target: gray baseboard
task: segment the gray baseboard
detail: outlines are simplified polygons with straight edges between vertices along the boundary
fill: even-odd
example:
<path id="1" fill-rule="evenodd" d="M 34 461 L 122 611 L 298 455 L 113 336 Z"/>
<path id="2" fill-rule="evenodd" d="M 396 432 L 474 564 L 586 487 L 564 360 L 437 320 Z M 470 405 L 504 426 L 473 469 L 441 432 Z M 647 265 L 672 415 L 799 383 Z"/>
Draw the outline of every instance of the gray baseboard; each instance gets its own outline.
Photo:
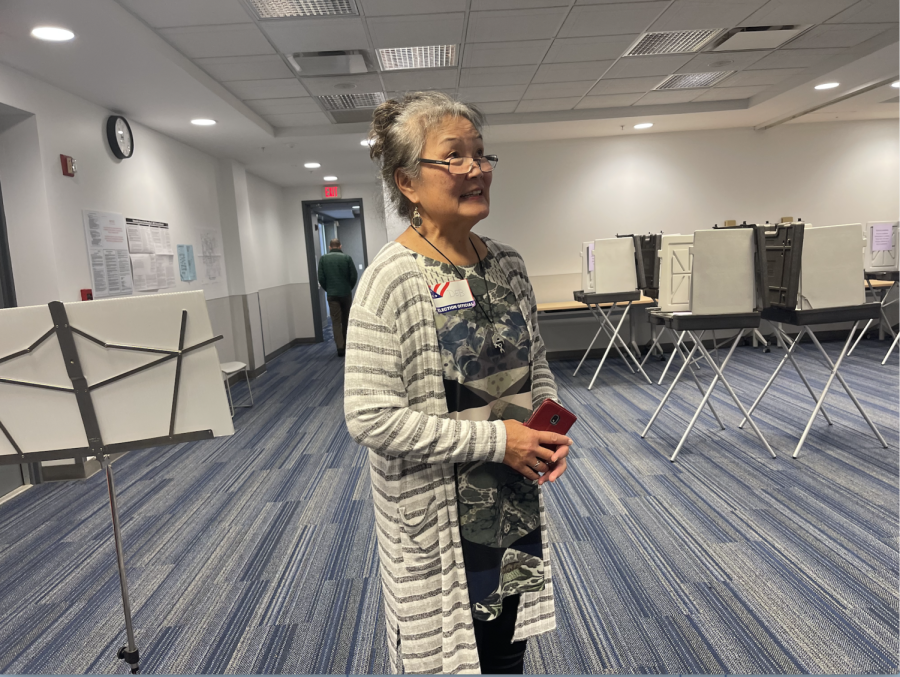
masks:
<path id="1" fill-rule="evenodd" d="M 239 372 L 228 377 L 228 383 L 229 387 L 245 380 L 244 372 Z M 250 380 L 254 380 L 266 371 L 266 366 L 265 364 L 253 370 L 249 370 L 249 376 Z"/>
<path id="2" fill-rule="evenodd" d="M 294 339 L 287 344 L 277 349 L 273 352 L 265 355 L 266 362 L 272 360 L 294 347 L 300 345 L 317 343 L 316 337 L 304 337 Z"/>
<path id="3" fill-rule="evenodd" d="M 83 462 L 77 461 L 73 464 L 47 466 L 42 464 L 41 469 L 42 482 L 65 481 L 86 479 L 100 471 L 102 467 L 99 461 L 91 457 Z M 123 456 L 126 452 L 111 455 L 112 462 Z"/>

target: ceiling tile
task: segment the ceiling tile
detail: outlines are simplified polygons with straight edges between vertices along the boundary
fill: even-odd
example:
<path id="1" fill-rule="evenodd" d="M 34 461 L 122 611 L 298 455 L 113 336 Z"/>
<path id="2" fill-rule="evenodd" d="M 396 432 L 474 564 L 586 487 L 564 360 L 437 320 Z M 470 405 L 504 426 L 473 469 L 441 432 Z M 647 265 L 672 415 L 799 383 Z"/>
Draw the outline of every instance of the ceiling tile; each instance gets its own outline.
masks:
<path id="1" fill-rule="evenodd" d="M 768 86 L 759 86 L 751 87 L 719 87 L 709 90 L 697 97 L 694 101 L 711 101 L 734 100 L 747 99 L 768 89 Z"/>
<path id="2" fill-rule="evenodd" d="M 895 0 L 861 0 L 860 2 L 829 20 L 829 23 L 897 23 L 900 19 L 900 4 Z"/>
<path id="3" fill-rule="evenodd" d="M 570 0 L 472 0 L 471 11 L 477 11 L 511 9 L 541 8 L 548 7 L 566 7 L 570 4 Z"/>
<path id="4" fill-rule="evenodd" d="M 450 88 L 455 89 L 457 85 L 458 70 L 454 68 L 450 69 L 433 69 L 383 73 L 382 77 L 385 85 L 389 90 L 398 91 L 429 90 Z"/>
<path id="5" fill-rule="evenodd" d="M 614 62 L 612 59 L 607 61 L 549 64 L 541 65 L 534 76 L 533 83 L 572 82 L 582 80 L 591 80 L 595 81 L 602 77 L 607 70 Z"/>
<path id="6" fill-rule="evenodd" d="M 526 84 L 530 83 L 537 68 L 534 64 L 525 66 L 508 66 L 489 68 L 463 68 L 461 74 L 460 85 L 466 87 L 473 86 Z"/>
<path id="7" fill-rule="evenodd" d="M 467 42 L 487 42 L 499 40 L 535 40 L 554 37 L 567 12 L 566 8 L 539 8 L 537 9 L 507 10 L 483 12 L 471 12 L 469 19 L 467 37 Z"/>
<path id="8" fill-rule="evenodd" d="M 476 103 L 492 101 L 504 101 L 517 100 L 521 98 L 527 88 L 527 85 L 507 85 L 503 86 L 487 86 L 463 87 L 459 89 L 459 98 L 464 101 L 469 102 Z"/>
<path id="9" fill-rule="evenodd" d="M 627 78 L 651 76 L 668 75 L 675 73 L 691 59 L 691 55 L 663 55 L 659 56 L 643 56 L 622 58 L 613 65 L 604 78 Z"/>
<path id="10" fill-rule="evenodd" d="M 466 10 L 466 0 L 357 0 L 365 15 L 370 17 L 377 16 L 419 14 L 462 12 Z"/>
<path id="11" fill-rule="evenodd" d="M 805 24 L 820 24 L 854 4 L 857 0 L 770 0 L 766 5 L 743 21 L 741 25 L 746 26 Z"/>
<path id="12" fill-rule="evenodd" d="M 120 4 L 133 12 L 153 28 L 242 23 L 250 21 L 252 17 L 248 14 L 238 0 L 119 0 Z"/>
<path id="13" fill-rule="evenodd" d="M 738 24 L 766 4 L 767 0 L 677 0 L 651 27 L 651 31 L 669 31 L 720 28 L 729 28 Z"/>
<path id="14" fill-rule="evenodd" d="M 276 114 L 263 116 L 267 121 L 275 127 L 279 127 L 283 128 L 290 127 L 297 127 L 317 125 L 326 125 L 332 123 L 322 111 L 315 112 L 288 114 Z"/>
<path id="15" fill-rule="evenodd" d="M 489 115 L 492 114 L 497 114 L 512 113 L 515 111 L 518 101 L 508 101 L 506 102 L 485 102 L 477 104 L 477 108 L 482 112 Z"/>
<path id="16" fill-rule="evenodd" d="M 640 34 L 630 34 L 630 35 L 565 38 L 555 39 L 543 63 L 560 63 L 616 59 L 626 52 L 631 45 L 637 40 Z"/>
<path id="17" fill-rule="evenodd" d="M 559 38 L 606 35 L 620 35 L 644 32 L 650 24 L 654 22 L 662 11 L 670 4 L 667 0 L 656 2 L 643 2 L 615 3 L 573 7 L 559 34 Z"/>
<path id="18" fill-rule="evenodd" d="M 635 103 L 634 106 L 649 105 L 658 105 L 682 103 L 686 103 L 692 101 L 698 94 L 698 90 L 672 90 L 668 91 L 653 91 L 646 94 Z"/>
<path id="19" fill-rule="evenodd" d="M 312 96 L 371 93 L 384 91 L 378 73 L 367 73 L 343 76 L 337 76 L 301 78 L 301 81 Z M 352 84 L 356 87 L 346 87 Z"/>
<path id="20" fill-rule="evenodd" d="M 606 95 L 617 94 L 644 93 L 649 91 L 661 83 L 664 76 L 655 76 L 653 77 L 610 79 L 604 78 L 597 83 L 590 91 L 590 95 Z"/>
<path id="21" fill-rule="evenodd" d="M 276 54 L 274 49 L 254 23 L 224 25 L 170 28 L 158 30 L 161 36 L 187 57 L 192 59 L 201 58 Z"/>
<path id="22" fill-rule="evenodd" d="M 595 108 L 605 108 L 630 106 L 644 95 L 641 93 L 630 93 L 628 94 L 616 94 L 596 95 L 587 96 L 575 107 L 576 109 Z"/>
<path id="23" fill-rule="evenodd" d="M 791 49 L 815 48 L 830 48 L 853 47 L 889 29 L 889 25 L 881 24 L 836 24 L 816 26 L 789 44 Z"/>
<path id="24" fill-rule="evenodd" d="M 260 27 L 272 40 L 279 51 L 285 54 L 301 52 L 343 50 L 362 49 L 366 50 L 370 49 L 362 19 L 358 17 L 346 17 L 342 18 L 288 19 L 260 22 Z"/>
<path id="25" fill-rule="evenodd" d="M 390 91 L 386 93 L 387 99 L 401 99 L 409 92 L 403 91 Z M 445 93 L 454 98 L 458 98 L 458 92 L 455 88 L 451 89 L 431 90 L 434 91 L 439 91 Z"/>
<path id="26" fill-rule="evenodd" d="M 224 81 L 244 80 L 273 79 L 292 76 L 293 74 L 278 55 L 266 56 L 222 57 L 195 59 L 195 63 L 217 80 Z"/>
<path id="27" fill-rule="evenodd" d="M 278 115 L 300 113 L 316 112 L 321 110 L 316 101 L 310 97 L 303 98 L 288 98 L 264 99 L 249 101 L 247 105 L 256 112 L 262 115 Z"/>
<path id="28" fill-rule="evenodd" d="M 298 80 L 292 77 L 284 79 L 273 79 L 249 80 L 230 82 L 221 83 L 239 98 L 245 100 L 303 97 L 309 96 Z"/>
<path id="29" fill-rule="evenodd" d="M 719 70 L 728 70 L 741 71 L 764 57 L 771 52 L 761 51 L 750 51 L 746 52 L 720 52 L 701 54 L 693 58 L 678 70 L 679 73 L 696 73 L 711 72 Z"/>
<path id="30" fill-rule="evenodd" d="M 366 22 L 376 48 L 402 47 L 436 45 L 459 44 L 462 40 L 465 13 L 449 13 L 444 14 L 380 17 L 368 18 Z"/>
<path id="31" fill-rule="evenodd" d="M 524 98 L 529 99 L 538 99 L 564 97 L 580 97 L 586 94 L 594 84 L 596 80 L 586 80 L 575 82 L 560 82 L 537 84 L 530 85 L 526 91 Z"/>
<path id="32" fill-rule="evenodd" d="M 749 70 L 737 73 L 721 81 L 720 85 L 726 87 L 736 87 L 766 85 L 773 85 L 779 83 L 803 72 L 806 69 L 775 69 L 771 70 Z"/>
<path id="33" fill-rule="evenodd" d="M 570 110 L 581 100 L 581 97 L 572 97 L 548 99 L 541 99 L 523 100 L 516 109 L 515 113 L 521 113 L 540 112 Z"/>
<path id="34" fill-rule="evenodd" d="M 539 64 L 551 43 L 551 39 L 537 41 L 519 41 L 473 44 L 466 44 L 463 59 L 463 67 L 482 67 L 505 66 L 532 64 Z"/>
<path id="35" fill-rule="evenodd" d="M 748 70 L 780 68 L 804 68 L 812 66 L 843 52 L 839 49 L 782 49 L 769 54 L 750 66 Z"/>

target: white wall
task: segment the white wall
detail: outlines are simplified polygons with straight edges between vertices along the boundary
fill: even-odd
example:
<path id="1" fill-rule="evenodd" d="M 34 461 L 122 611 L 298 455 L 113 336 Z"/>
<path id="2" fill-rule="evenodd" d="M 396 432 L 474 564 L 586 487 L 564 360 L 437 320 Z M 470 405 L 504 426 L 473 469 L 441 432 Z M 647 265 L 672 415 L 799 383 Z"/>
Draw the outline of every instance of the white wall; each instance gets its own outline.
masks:
<path id="1" fill-rule="evenodd" d="M 0 64 L 0 102 L 34 114 L 46 207 L 53 248 L 43 247 L 42 267 L 52 266 L 57 275 L 57 288 L 50 298 L 45 284 L 38 295 L 31 292 L 37 282 L 21 263 L 32 255 L 10 242 L 17 293 L 22 295 L 20 303 L 41 303 L 56 299 L 65 301 L 80 300 L 79 289 L 92 287 L 82 220 L 82 209 L 90 209 L 117 212 L 129 217 L 168 222 L 176 243 L 199 245 L 196 229 L 220 229 L 216 181 L 216 161 L 208 155 L 131 121 L 135 147 L 134 157 L 121 161 L 113 156 L 106 141 L 105 124 L 110 111 Z M 225 279 L 215 284 L 185 283 L 177 279 L 175 291 L 203 288 L 208 299 L 227 296 L 227 283 Z M 8 223 L 12 240 L 22 241 L 18 234 L 44 224 L 16 218 Z M 40 201 L 41 188 L 34 184 L 27 193 L 6 196 L 15 216 L 17 201 Z M 62 176 L 59 154 L 74 156 L 79 172 L 72 178 Z"/>
<path id="2" fill-rule="evenodd" d="M 724 130 L 491 145 L 501 158 L 491 188 L 491 216 L 475 229 L 516 247 L 524 257 L 532 277 L 576 274 L 580 269 L 579 249 L 582 241 L 628 233 L 663 231 L 667 233 L 689 232 L 731 219 L 763 222 L 790 215 L 820 225 L 898 218 L 898 126 L 896 120 L 783 125 L 767 131 Z M 540 300 L 572 300 L 568 291 L 564 298 L 545 298 Z"/>

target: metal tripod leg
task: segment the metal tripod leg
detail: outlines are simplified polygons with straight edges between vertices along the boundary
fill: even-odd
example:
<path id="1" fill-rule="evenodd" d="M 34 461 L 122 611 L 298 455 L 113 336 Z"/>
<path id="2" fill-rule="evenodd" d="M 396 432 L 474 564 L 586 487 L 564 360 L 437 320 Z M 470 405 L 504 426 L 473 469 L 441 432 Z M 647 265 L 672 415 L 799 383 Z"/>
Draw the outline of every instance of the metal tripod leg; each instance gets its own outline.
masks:
<path id="1" fill-rule="evenodd" d="M 694 353 L 697 349 L 696 343 L 692 348 L 683 364 L 672 383 L 668 389 L 641 435 L 642 438 L 645 438 L 674 389 L 679 380 L 692 359 Z M 701 339 L 703 334 L 701 331 Z"/>
<path id="2" fill-rule="evenodd" d="M 631 351 L 628 345 L 620 335 L 620 329 L 616 328 L 611 338 L 612 341 L 618 340 L 622 345 L 625 350 L 625 352 L 632 360 L 637 368 L 647 381 L 647 382 L 652 384 L 652 382 L 646 374 L 637 359 Z M 629 302 L 624 311 L 623 317 L 629 313 L 632 302 Z M 609 328 L 612 328 L 612 323 L 608 317 L 604 314 L 604 318 Z M 626 359 L 626 365 L 630 367 Z M 622 356 L 621 350 L 619 352 L 620 356 Z M 635 373 L 633 368 L 631 373 Z M 612 314 L 612 308 L 609 313 Z M 609 331 L 606 332 L 609 336 Z M 603 314 L 601 309 L 600 312 Z"/>
<path id="3" fill-rule="evenodd" d="M 804 326 L 788 348 L 789 337 L 785 334 L 777 327 L 773 327 L 777 338 L 786 352 L 778 366 L 753 404 L 748 411 L 751 416 L 761 401 L 787 361 L 791 362 L 808 391 L 812 397 L 814 402 L 818 400 L 818 396 L 813 389 L 798 365 L 795 360 L 793 355 L 794 349 L 798 346 L 803 335 L 807 330 Z M 832 422 L 823 406 L 820 411 L 830 426 Z M 744 418 L 738 427 L 742 429 L 748 419 Z"/>
<path id="4" fill-rule="evenodd" d="M 675 354 L 675 350 L 673 350 L 672 354 L 666 364 L 658 382 L 657 381 L 657 385 L 661 385 L 672 363 L 672 359 Z M 681 332 L 676 338 L 675 345 L 676 350 L 683 340 L 686 332 Z M 674 330 L 672 333 L 674 334 Z"/>
<path id="5" fill-rule="evenodd" d="M 103 456 L 102 463 L 106 474 L 112 519 L 116 552 L 126 629 L 127 644 L 119 649 L 118 657 L 130 665 L 132 675 L 140 672 L 139 661 L 139 654 L 133 631 L 130 601 L 126 577 L 123 551 L 113 474 L 109 456 Z"/>
<path id="6" fill-rule="evenodd" d="M 659 333 L 655 335 L 653 340 L 647 353 L 641 361 L 640 365 L 643 366 L 647 360 L 652 354 L 655 348 L 659 347 L 660 340 L 664 332 L 665 327 L 662 326 Z M 651 325 L 651 334 L 653 335 L 655 332 L 655 325 Z"/>
<path id="7" fill-rule="evenodd" d="M 721 367 L 718 366 L 704 346 L 700 343 L 699 348 L 716 375 L 705 397 L 708 399 L 719 378 L 730 394 L 735 403 L 744 415 L 749 421 L 751 426 L 765 447 L 775 459 L 776 455 L 753 420 L 749 418 L 746 410 L 734 391 L 723 375 L 723 372 L 733 354 L 735 349 L 743 336 L 743 330 L 739 330 L 731 347 Z M 691 423 L 676 451 L 672 458 L 673 461 L 684 442 L 699 413 L 699 409 Z"/>
<path id="8" fill-rule="evenodd" d="M 589 385 L 588 389 L 591 390 L 610 350 L 610 348 L 614 346 L 615 342 L 615 338 L 624 322 L 631 306 L 631 302 L 629 302 L 624 311 L 617 326 L 616 326 L 613 338 L 610 342 L 601 360 Z"/>
<path id="9" fill-rule="evenodd" d="M 692 377 L 701 395 L 704 393 L 702 386 L 698 377 L 697 376 L 692 364 L 685 359 L 685 361 L 688 365 Z M 707 400 L 707 405 L 719 425 L 720 429 L 724 430 L 725 427 L 714 408 L 711 400 Z"/>
<path id="10" fill-rule="evenodd" d="M 820 409 L 828 388 L 835 377 L 836 377 L 867 423 L 881 444 L 883 448 L 888 448 L 887 443 L 839 372 L 839 367 L 845 356 L 859 322 L 857 321 L 853 326 L 837 363 L 833 363 L 831 359 L 822 347 L 812 330 L 807 331 L 826 361 L 833 370 L 827 382 L 821 398 L 816 406 L 816 410 Z M 809 423 L 794 454 L 795 459 L 807 435 L 812 423 Z"/>
<path id="11" fill-rule="evenodd" d="M 881 363 L 883 366 L 887 361 L 894 350 L 898 345 L 898 341 L 900 341 L 900 333 L 894 339 L 890 347 Z"/>
<path id="12" fill-rule="evenodd" d="M 867 322 L 862 331 L 856 339 L 847 354 L 849 357 L 853 352 L 859 343 L 865 335 L 870 326 L 874 320 L 870 318 Z"/>

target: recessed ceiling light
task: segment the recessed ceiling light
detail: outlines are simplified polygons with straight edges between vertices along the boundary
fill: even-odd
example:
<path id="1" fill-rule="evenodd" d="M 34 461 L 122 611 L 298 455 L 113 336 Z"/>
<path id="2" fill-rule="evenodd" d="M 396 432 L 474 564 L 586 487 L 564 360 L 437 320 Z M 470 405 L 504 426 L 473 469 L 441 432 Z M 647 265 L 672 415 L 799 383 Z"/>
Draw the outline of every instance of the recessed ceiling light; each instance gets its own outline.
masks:
<path id="1" fill-rule="evenodd" d="M 41 40 L 58 42 L 70 40 L 74 38 L 74 33 L 67 29 L 58 27 L 42 26 L 33 29 L 31 35 Z"/>
<path id="2" fill-rule="evenodd" d="M 322 166 L 320 165 L 322 164 L 315 162 L 304 163 L 304 167 L 308 169 L 316 169 Z"/>
<path id="3" fill-rule="evenodd" d="M 414 69 L 448 67 L 455 67 L 457 63 L 457 44 L 445 45 L 423 46 L 378 49 L 378 55 L 384 70 Z"/>
<path id="4" fill-rule="evenodd" d="M 211 126 L 216 124 L 216 120 L 201 118 L 196 119 L 192 119 L 191 122 L 193 125 L 202 126 Z"/>
<path id="5" fill-rule="evenodd" d="M 653 127 L 653 123 L 639 123 L 641 124 L 634 125 L 634 129 L 647 129 Z"/>
<path id="6" fill-rule="evenodd" d="M 900 81 L 894 81 L 891 86 L 895 88 L 900 88 Z"/>
<path id="7" fill-rule="evenodd" d="M 825 83 L 814 86 L 816 90 L 825 90 L 832 89 L 837 87 L 841 84 L 840 83 L 834 82 Z"/>
<path id="8" fill-rule="evenodd" d="M 323 177 L 323 180 L 328 181 L 337 181 L 338 179 L 338 177 L 334 176 L 327 176 Z"/>

